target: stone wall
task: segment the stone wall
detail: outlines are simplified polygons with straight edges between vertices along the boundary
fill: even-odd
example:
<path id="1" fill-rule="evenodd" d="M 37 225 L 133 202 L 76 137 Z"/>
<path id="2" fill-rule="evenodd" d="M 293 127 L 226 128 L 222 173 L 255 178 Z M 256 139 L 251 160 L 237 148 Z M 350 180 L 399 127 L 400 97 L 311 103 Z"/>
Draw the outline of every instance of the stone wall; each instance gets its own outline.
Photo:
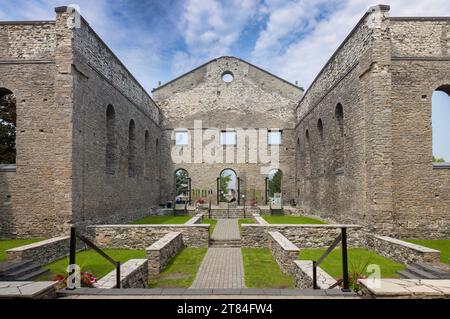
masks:
<path id="1" fill-rule="evenodd" d="M 195 131 L 201 135 L 208 128 L 221 130 L 232 129 L 283 129 L 283 144 L 280 148 L 280 169 L 284 172 L 283 191 L 286 202 L 293 197 L 292 179 L 288 178 L 294 174 L 292 170 L 294 159 L 294 131 L 295 119 L 294 110 L 303 93 L 302 89 L 270 74 L 242 60 L 231 57 L 221 57 L 205 64 L 183 76 L 154 90 L 153 96 L 165 114 L 164 152 L 170 155 L 173 144 L 172 137 L 172 129 L 184 128 L 194 136 L 194 120 L 202 120 L 202 128 Z M 168 156 L 167 160 L 173 164 L 165 166 L 163 186 L 168 200 L 174 198 L 174 172 L 178 169 L 186 169 L 192 179 L 192 189 L 207 192 L 212 191 L 211 198 L 216 205 L 216 180 L 223 169 L 233 168 L 241 179 L 241 193 L 246 194 L 248 199 L 256 198 L 261 205 L 264 201 L 265 175 L 261 173 L 262 162 L 260 157 L 253 161 L 248 157 L 249 150 L 256 151 L 259 145 L 246 143 L 246 161 L 238 162 L 236 147 L 224 147 L 223 156 L 214 163 L 205 164 L 205 160 L 198 157 L 205 149 L 207 142 L 191 140 L 190 145 L 184 148 L 191 151 L 188 162 L 174 163 Z M 235 78 L 230 84 L 222 81 L 222 74 L 227 71 L 232 72 Z"/>
<path id="2" fill-rule="evenodd" d="M 121 265 L 121 271 L 120 275 L 121 279 L 121 289 L 129 289 L 136 288 L 134 289 L 144 288 L 148 288 L 148 261 L 145 259 L 131 259 Z M 97 284 L 96 288 L 101 289 L 112 289 L 117 287 L 117 276 L 116 269 L 104 277 L 99 280 Z"/>
<path id="3" fill-rule="evenodd" d="M 271 251 L 274 258 L 284 273 L 292 275 L 295 273 L 295 266 L 294 261 L 298 260 L 299 256 L 299 248 L 293 244 L 286 238 L 278 232 L 268 232 L 269 243 L 269 247 Z"/>
<path id="4" fill-rule="evenodd" d="M 296 288 L 301 289 L 313 289 L 313 261 L 303 261 L 297 260 L 294 264 L 294 279 Z M 319 289 L 327 290 L 338 282 L 322 269 L 319 267 L 317 267 L 317 285 Z M 339 289 L 339 287 L 335 287 L 334 289 Z"/>
<path id="5" fill-rule="evenodd" d="M 52 262 L 63 258 L 69 255 L 70 251 L 70 237 L 61 237 L 55 238 L 12 249 L 6 251 L 6 257 L 7 261 L 20 261 L 31 260 L 42 266 L 46 265 Z M 77 246 L 78 251 L 85 249 L 85 246 L 82 242 L 78 241 Z"/>
<path id="6" fill-rule="evenodd" d="M 367 279 L 361 281 L 361 290 L 359 294 L 365 299 L 418 299 L 422 300 L 427 299 L 450 299 L 450 284 L 448 280 L 426 280 L 384 279 L 373 282 L 373 280 Z"/>
<path id="7" fill-rule="evenodd" d="M 441 257 L 440 251 L 417 245 L 392 238 L 374 235 L 369 235 L 367 238 L 367 247 L 372 250 L 385 257 L 404 264 L 410 264 L 418 262 L 440 263 Z"/>
<path id="8" fill-rule="evenodd" d="M 251 224 L 247 225 L 242 225 L 242 247 L 267 247 L 269 238 L 268 235 L 269 232 L 279 232 L 295 245 L 300 248 L 328 248 L 341 233 L 340 225 L 272 225 Z M 355 228 L 350 227 L 347 231 L 348 237 L 348 245 L 357 248 L 366 246 L 366 234 L 357 227 Z"/>
<path id="9" fill-rule="evenodd" d="M 209 231 L 210 225 L 106 225 L 102 226 L 91 226 L 87 228 L 90 235 L 101 248 L 122 249 L 139 249 L 143 250 L 150 246 L 168 233 L 175 232 L 181 232 L 184 244 L 188 247 L 200 247 L 204 248 L 209 246 Z"/>
<path id="10" fill-rule="evenodd" d="M 148 258 L 148 272 L 150 277 L 154 277 L 159 275 L 165 268 L 171 260 L 174 257 L 182 250 L 184 246 L 181 232 L 171 232 L 146 249 Z"/>

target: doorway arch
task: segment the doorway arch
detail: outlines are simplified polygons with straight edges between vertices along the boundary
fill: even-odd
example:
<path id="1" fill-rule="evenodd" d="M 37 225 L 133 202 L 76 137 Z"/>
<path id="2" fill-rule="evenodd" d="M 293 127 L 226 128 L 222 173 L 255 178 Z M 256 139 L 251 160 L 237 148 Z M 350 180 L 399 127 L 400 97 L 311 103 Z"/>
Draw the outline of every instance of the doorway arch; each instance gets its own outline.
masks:
<path id="1" fill-rule="evenodd" d="M 174 174 L 174 180 L 175 196 L 176 202 L 180 201 L 183 203 L 188 202 L 190 205 L 192 196 L 191 193 L 191 179 L 187 170 L 181 168 L 181 169 L 176 170 Z"/>
<path id="2" fill-rule="evenodd" d="M 235 170 L 230 168 L 226 168 L 220 172 L 219 176 L 217 179 L 217 203 L 219 206 L 221 202 L 226 202 L 226 196 L 234 194 L 237 198 L 238 205 L 240 205 L 240 179 L 237 174 Z"/>
<path id="3" fill-rule="evenodd" d="M 283 174 L 282 170 L 278 169 L 272 169 L 269 173 L 266 178 L 266 204 L 268 203 L 270 199 L 275 197 L 278 194 L 280 194 L 282 199 L 283 195 Z"/>

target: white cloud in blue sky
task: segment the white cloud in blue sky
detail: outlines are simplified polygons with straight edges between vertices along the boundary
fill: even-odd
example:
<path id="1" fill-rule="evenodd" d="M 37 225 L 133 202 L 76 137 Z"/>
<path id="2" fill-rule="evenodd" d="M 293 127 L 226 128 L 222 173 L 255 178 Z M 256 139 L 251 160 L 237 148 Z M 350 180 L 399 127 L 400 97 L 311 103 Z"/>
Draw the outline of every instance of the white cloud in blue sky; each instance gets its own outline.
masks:
<path id="1" fill-rule="evenodd" d="M 158 81 L 166 82 L 201 64 L 221 55 L 234 55 L 257 65 L 292 82 L 298 81 L 301 86 L 308 87 L 322 67 L 369 7 L 373 4 L 373 0 L 170 0 L 68 0 L 0 0 L 0 20 L 29 20 L 54 19 L 54 7 L 74 3 L 80 6 L 84 17 L 124 63 L 148 91 L 157 86 Z M 391 16 L 450 16 L 450 0 L 391 0 L 382 3 L 391 5 Z M 449 137 L 450 129 L 446 129 Z"/>

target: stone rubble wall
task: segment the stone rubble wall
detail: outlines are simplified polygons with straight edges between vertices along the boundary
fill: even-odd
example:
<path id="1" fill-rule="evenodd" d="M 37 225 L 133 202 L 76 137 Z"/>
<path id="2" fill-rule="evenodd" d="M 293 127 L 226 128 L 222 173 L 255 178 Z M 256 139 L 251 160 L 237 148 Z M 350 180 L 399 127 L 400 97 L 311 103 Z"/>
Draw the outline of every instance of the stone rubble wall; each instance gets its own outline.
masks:
<path id="1" fill-rule="evenodd" d="M 148 288 L 148 259 L 131 259 L 121 265 L 121 271 L 120 275 L 121 279 L 121 289 L 131 289 Z M 116 282 L 116 270 L 114 270 L 108 274 L 104 277 L 99 280 L 97 284 L 96 288 L 101 289 L 112 289 L 117 287 Z"/>
<path id="2" fill-rule="evenodd" d="M 295 264 L 294 271 L 294 279 L 296 288 L 301 289 L 313 289 L 313 261 L 306 261 L 298 260 L 293 263 Z M 338 282 L 322 269 L 319 266 L 317 269 L 317 284 L 320 289 L 328 290 L 332 286 Z M 335 287 L 334 289 L 339 289 L 339 287 Z"/>
<path id="3" fill-rule="evenodd" d="M 148 272 L 150 277 L 155 277 L 159 275 L 165 268 L 171 260 L 173 258 L 184 248 L 183 238 L 181 232 L 171 232 L 152 245 L 146 249 L 148 258 Z"/>
<path id="4" fill-rule="evenodd" d="M 300 248 L 326 248 L 330 246 L 339 235 L 341 231 L 341 225 L 278 225 L 244 224 L 242 227 L 242 247 L 267 247 L 268 243 L 268 232 L 279 232 L 295 245 Z M 365 233 L 357 228 L 350 228 L 347 230 L 348 238 L 348 246 L 357 248 L 366 246 L 366 237 Z"/>
<path id="5" fill-rule="evenodd" d="M 173 232 L 181 232 L 184 244 L 188 247 L 205 248 L 209 247 L 209 242 L 210 236 L 209 231 L 210 225 L 200 225 L 116 225 L 94 226 L 88 227 L 88 232 L 98 246 L 102 248 L 121 249 L 139 249 L 144 250 L 151 245 L 167 234 Z"/>
<path id="6" fill-rule="evenodd" d="M 414 244 L 406 242 L 393 238 L 375 235 L 369 235 L 367 238 L 367 247 L 372 250 L 385 257 L 404 264 L 409 264 L 418 262 L 439 263 L 441 259 L 441 255 L 440 251 Z"/>
<path id="7" fill-rule="evenodd" d="M 269 243 L 269 247 L 271 251 L 274 258 L 280 267 L 282 271 L 286 274 L 293 275 L 295 272 L 295 266 L 294 262 L 299 259 L 299 253 L 300 249 L 293 244 L 286 238 L 278 232 L 268 232 Z"/>
<path id="8" fill-rule="evenodd" d="M 69 255 L 70 251 L 70 236 L 65 237 L 60 237 L 51 239 L 12 249 L 6 251 L 6 257 L 7 261 L 20 261 L 31 260 L 42 266 L 46 265 L 52 262 L 63 258 Z M 86 247 L 81 241 L 77 241 L 77 251 L 84 250 Z"/>

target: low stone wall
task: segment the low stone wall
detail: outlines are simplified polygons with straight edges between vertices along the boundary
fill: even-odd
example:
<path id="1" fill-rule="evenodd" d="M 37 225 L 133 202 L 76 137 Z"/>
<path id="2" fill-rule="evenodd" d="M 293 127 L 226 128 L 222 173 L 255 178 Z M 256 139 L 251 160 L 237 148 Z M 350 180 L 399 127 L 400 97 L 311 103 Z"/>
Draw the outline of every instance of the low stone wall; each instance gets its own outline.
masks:
<path id="1" fill-rule="evenodd" d="M 298 260 L 294 262 L 295 267 L 294 270 L 294 278 L 295 284 L 298 289 L 313 289 L 313 261 L 304 261 Z M 328 290 L 332 286 L 338 282 L 327 273 L 319 267 L 317 269 L 317 284 L 320 289 Z M 335 287 L 334 289 L 339 289 L 339 287 Z"/>
<path id="2" fill-rule="evenodd" d="M 253 214 L 253 218 L 255 219 L 257 223 L 261 225 L 265 225 L 268 226 L 269 224 L 265 219 L 260 216 L 262 215 L 257 214 Z"/>
<path id="3" fill-rule="evenodd" d="M 198 214 L 189 220 L 186 224 L 186 225 L 190 225 L 201 224 L 203 220 L 203 216 L 205 216 L 201 213 Z"/>
<path id="4" fill-rule="evenodd" d="M 42 266 L 65 257 L 69 255 L 70 251 L 70 237 L 69 236 L 65 237 L 59 237 L 50 239 L 24 246 L 11 249 L 6 251 L 6 257 L 7 261 L 16 261 L 31 260 L 38 264 Z M 85 245 L 78 241 L 77 248 L 79 250 L 85 249 Z"/>
<path id="5" fill-rule="evenodd" d="M 209 231 L 210 225 L 197 225 L 116 225 L 94 226 L 88 227 L 88 232 L 98 246 L 102 248 L 125 249 L 145 249 L 167 234 L 173 232 L 181 232 L 183 237 L 184 244 L 188 247 L 208 247 L 210 235 Z"/>
<path id="6" fill-rule="evenodd" d="M 138 288 L 148 288 L 148 260 L 144 259 L 132 259 L 121 265 L 121 289 Z M 96 288 L 103 289 L 111 289 L 116 288 L 116 269 L 98 281 Z"/>
<path id="7" fill-rule="evenodd" d="M 250 224 L 244 224 L 242 227 L 242 247 L 267 247 L 268 243 L 268 232 L 279 232 L 295 245 L 300 248 L 320 248 L 329 247 L 339 235 L 342 227 L 347 227 L 348 239 L 348 243 L 350 247 L 358 248 L 366 246 L 366 236 L 359 226 L 351 225 L 272 225 Z"/>
<path id="8" fill-rule="evenodd" d="M 213 208 L 211 211 L 211 215 L 210 215 L 212 219 L 235 219 L 252 218 L 253 214 L 257 210 L 253 209 L 246 209 L 245 214 L 243 208 L 230 208 L 229 212 L 226 208 Z M 209 213 L 210 212 L 206 211 L 204 216 L 209 218 Z"/>
<path id="9" fill-rule="evenodd" d="M 181 232 L 171 232 L 149 247 L 147 248 L 148 264 L 148 272 L 150 277 L 154 277 L 160 274 L 164 269 L 173 257 L 174 257 L 182 250 L 184 246 Z"/>
<path id="10" fill-rule="evenodd" d="M 419 262 L 439 263 L 441 258 L 440 251 L 396 239 L 388 237 L 375 235 L 369 235 L 367 238 L 367 247 L 372 250 L 385 257 L 401 263 L 408 264 Z"/>
<path id="11" fill-rule="evenodd" d="M 294 274 L 295 266 L 294 262 L 299 259 L 299 248 L 297 247 L 285 237 L 278 232 L 268 232 L 269 243 L 269 247 L 271 251 L 274 258 L 284 273 L 292 275 Z"/>
<path id="12" fill-rule="evenodd" d="M 364 299 L 450 299 L 450 280 L 415 280 L 393 279 L 370 280 L 366 279 L 361 281 L 361 289 L 359 293 Z"/>

